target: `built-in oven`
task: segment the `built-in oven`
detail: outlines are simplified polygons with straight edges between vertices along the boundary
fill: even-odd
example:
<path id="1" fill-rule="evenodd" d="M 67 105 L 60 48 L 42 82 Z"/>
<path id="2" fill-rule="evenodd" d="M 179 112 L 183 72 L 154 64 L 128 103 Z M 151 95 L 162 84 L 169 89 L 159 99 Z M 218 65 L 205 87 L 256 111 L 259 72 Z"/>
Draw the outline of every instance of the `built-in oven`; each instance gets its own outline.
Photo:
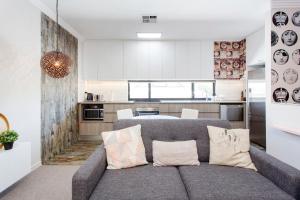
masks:
<path id="1" fill-rule="evenodd" d="M 83 119 L 84 120 L 103 120 L 104 118 L 104 113 L 103 104 L 85 104 L 87 105 L 83 105 L 82 113 Z"/>
<path id="2" fill-rule="evenodd" d="M 159 115 L 159 108 L 136 108 L 135 111 L 135 116 L 139 116 L 150 115 Z"/>

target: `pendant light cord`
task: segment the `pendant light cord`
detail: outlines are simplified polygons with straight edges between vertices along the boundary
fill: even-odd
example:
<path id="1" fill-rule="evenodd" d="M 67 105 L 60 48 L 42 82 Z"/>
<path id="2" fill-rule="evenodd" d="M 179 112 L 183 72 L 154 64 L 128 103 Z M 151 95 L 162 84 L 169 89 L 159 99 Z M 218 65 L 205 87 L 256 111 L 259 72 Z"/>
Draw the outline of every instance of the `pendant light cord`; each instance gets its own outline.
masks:
<path id="1" fill-rule="evenodd" d="M 59 37 L 59 31 L 58 16 L 58 0 L 56 0 L 56 51 L 58 52 L 59 51 L 58 47 Z"/>

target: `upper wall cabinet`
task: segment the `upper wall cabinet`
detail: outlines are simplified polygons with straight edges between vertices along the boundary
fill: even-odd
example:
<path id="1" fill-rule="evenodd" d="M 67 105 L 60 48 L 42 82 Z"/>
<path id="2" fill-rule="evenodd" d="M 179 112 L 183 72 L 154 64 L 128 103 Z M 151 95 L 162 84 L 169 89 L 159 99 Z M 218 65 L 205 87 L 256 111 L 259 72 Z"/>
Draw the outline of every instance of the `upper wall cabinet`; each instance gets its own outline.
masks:
<path id="1" fill-rule="evenodd" d="M 99 53 L 99 47 L 98 42 L 92 41 L 88 41 L 84 43 L 83 50 L 83 76 L 85 80 L 98 80 L 98 75 L 99 61 L 98 57 Z"/>
<path id="2" fill-rule="evenodd" d="M 124 41 L 124 79 L 162 79 L 162 51 L 161 42 L 149 41 Z"/>
<path id="3" fill-rule="evenodd" d="M 176 60 L 175 58 L 176 66 L 176 79 L 213 79 L 213 42 L 209 41 L 177 41 L 176 44 Z"/>
<path id="4" fill-rule="evenodd" d="M 158 79 L 213 79 L 213 41 L 104 41 L 90 40 L 84 43 L 84 76 L 85 80 L 102 80 L 141 79 L 153 80 Z"/>
<path id="5" fill-rule="evenodd" d="M 102 41 L 100 46 L 99 57 L 98 56 L 99 62 L 99 64 L 98 79 L 103 80 L 119 80 L 123 78 L 123 42 L 121 41 Z"/>
<path id="6" fill-rule="evenodd" d="M 116 80 L 123 79 L 123 42 L 121 41 L 93 40 L 89 40 L 84 43 L 83 58 L 83 62 L 84 80 Z"/>
<path id="7" fill-rule="evenodd" d="M 148 41 L 124 41 L 124 79 L 171 79 L 175 78 L 175 61 L 174 63 L 175 55 L 175 44 L 172 42 Z"/>
<path id="8" fill-rule="evenodd" d="M 247 66 L 251 66 L 264 64 L 265 62 L 265 29 L 263 28 L 250 35 L 246 38 L 246 58 Z"/>
<path id="9" fill-rule="evenodd" d="M 200 55 L 201 65 L 201 69 L 199 78 L 202 79 L 214 79 L 214 42 L 210 41 L 201 41 Z"/>
<path id="10" fill-rule="evenodd" d="M 165 41 L 161 43 L 161 53 L 162 71 L 162 79 L 174 79 L 176 78 L 175 59 L 176 57 L 175 42 L 171 41 Z"/>

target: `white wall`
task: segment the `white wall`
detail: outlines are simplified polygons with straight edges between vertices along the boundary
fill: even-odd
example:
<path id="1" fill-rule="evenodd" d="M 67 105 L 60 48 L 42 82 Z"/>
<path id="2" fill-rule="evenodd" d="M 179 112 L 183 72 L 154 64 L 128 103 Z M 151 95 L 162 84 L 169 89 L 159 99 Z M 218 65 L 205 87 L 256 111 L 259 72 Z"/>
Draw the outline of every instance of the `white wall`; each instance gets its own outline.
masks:
<path id="1" fill-rule="evenodd" d="M 27 141 L 31 142 L 31 147 L 32 159 L 31 163 L 33 168 L 38 166 L 40 163 L 41 134 L 40 136 L 41 126 L 41 103 L 40 70 L 41 43 L 40 28 L 40 11 L 37 9 L 26 0 L 2 0 L 0 8 L 0 22 L 1 26 L 0 37 L 0 112 L 5 114 L 8 118 L 11 124 L 12 129 L 16 130 L 20 135 L 20 141 Z"/>
<path id="2" fill-rule="evenodd" d="M 269 11 L 266 18 L 266 55 L 268 55 L 266 58 L 266 78 L 267 88 L 266 111 L 266 118 L 267 128 L 266 143 L 267 152 L 273 156 L 291 165 L 300 170 L 300 136 L 293 135 L 289 133 L 284 132 L 274 128 L 274 125 L 297 130 L 300 130 L 300 120 L 299 116 L 300 110 L 300 106 L 292 105 L 280 105 L 271 103 L 271 40 L 270 36 L 271 28 L 271 15 Z M 300 7 L 300 2 L 298 1 L 289 1 L 289 6 Z M 288 5 L 283 1 L 275 1 L 273 0 L 273 4 L 279 2 L 282 7 L 287 7 Z"/>

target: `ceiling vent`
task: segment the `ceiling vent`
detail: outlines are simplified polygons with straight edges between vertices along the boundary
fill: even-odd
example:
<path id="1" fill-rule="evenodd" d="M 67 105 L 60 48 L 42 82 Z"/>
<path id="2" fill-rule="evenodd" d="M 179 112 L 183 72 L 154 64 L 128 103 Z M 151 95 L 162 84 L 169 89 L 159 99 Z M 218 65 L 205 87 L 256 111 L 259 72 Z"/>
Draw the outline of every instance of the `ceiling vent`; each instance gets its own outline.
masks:
<path id="1" fill-rule="evenodd" d="M 142 22 L 145 23 L 157 23 L 157 16 L 150 15 L 152 16 L 142 16 Z"/>

